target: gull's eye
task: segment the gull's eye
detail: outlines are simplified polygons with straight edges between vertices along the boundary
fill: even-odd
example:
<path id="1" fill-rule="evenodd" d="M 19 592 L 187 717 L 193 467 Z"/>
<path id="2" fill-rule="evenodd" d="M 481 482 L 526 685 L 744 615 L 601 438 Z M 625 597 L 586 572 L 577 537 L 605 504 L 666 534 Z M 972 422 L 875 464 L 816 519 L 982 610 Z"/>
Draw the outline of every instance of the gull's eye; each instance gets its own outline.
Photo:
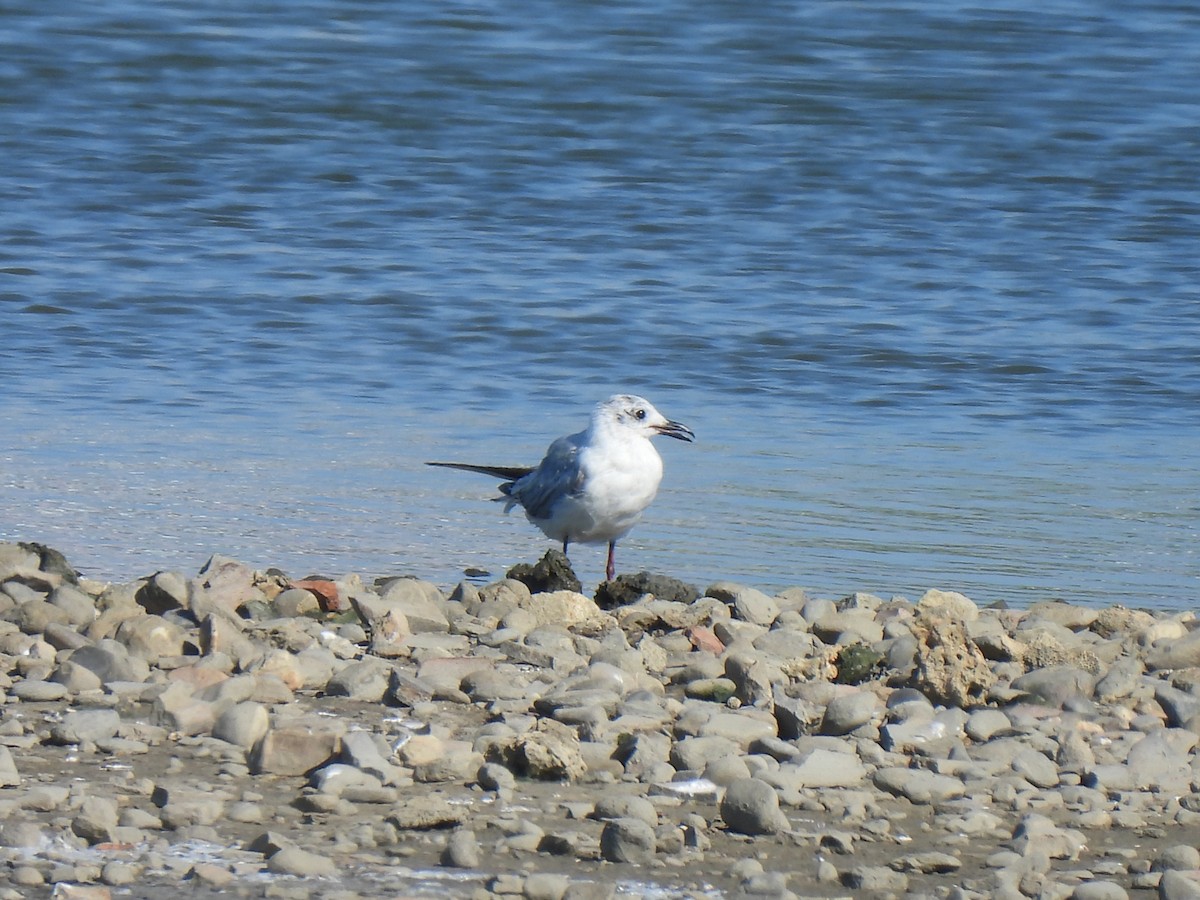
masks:
<path id="1" fill-rule="evenodd" d="M 634 411 L 634 417 L 640 421 L 645 419 L 647 414 L 645 409 L 639 408 Z"/>

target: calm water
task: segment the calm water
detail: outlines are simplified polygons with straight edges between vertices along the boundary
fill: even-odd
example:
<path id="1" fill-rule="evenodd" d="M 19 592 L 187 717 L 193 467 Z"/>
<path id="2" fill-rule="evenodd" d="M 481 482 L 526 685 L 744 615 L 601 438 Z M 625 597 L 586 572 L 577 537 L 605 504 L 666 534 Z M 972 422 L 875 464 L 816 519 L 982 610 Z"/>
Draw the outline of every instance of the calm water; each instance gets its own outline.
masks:
<path id="1" fill-rule="evenodd" d="M 1200 6 L 1170 2 L 1017 2 L 955 11 L 940 3 L 555 2 L 386 4 L 348 0 L 76 3 L 18 0 L 0 11 L 0 538 L 46 541 L 91 576 L 128 579 L 165 567 L 193 573 L 213 551 L 298 574 L 411 572 L 450 585 L 471 565 L 499 572 L 549 545 L 519 514 L 502 515 L 487 477 L 424 468 L 427 458 L 534 463 L 552 437 L 582 427 L 592 403 L 619 389 L 642 393 L 699 434 L 695 446 L 663 441 L 667 476 L 658 502 L 618 551 L 619 568 L 665 571 L 701 584 L 726 577 L 769 589 L 800 584 L 830 596 L 857 590 L 914 595 L 934 585 L 1019 605 L 1046 598 L 1194 609 L 1199 599 L 1197 442 L 1200 383 Z M 580 547 L 573 556 L 586 583 L 602 577 L 602 548 Z"/>

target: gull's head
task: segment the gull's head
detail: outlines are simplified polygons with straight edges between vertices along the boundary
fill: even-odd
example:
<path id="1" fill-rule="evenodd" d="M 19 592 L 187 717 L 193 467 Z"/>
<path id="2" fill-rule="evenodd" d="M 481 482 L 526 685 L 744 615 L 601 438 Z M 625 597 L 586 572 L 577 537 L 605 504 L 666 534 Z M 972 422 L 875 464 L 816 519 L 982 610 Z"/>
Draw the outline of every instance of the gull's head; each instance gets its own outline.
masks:
<path id="1" fill-rule="evenodd" d="M 669 420 L 665 417 L 648 401 L 636 395 L 620 394 L 612 397 L 598 405 L 593 416 L 593 421 L 613 428 L 625 430 L 647 438 L 660 434 L 689 442 L 694 440 L 694 434 L 691 429 L 681 423 Z"/>

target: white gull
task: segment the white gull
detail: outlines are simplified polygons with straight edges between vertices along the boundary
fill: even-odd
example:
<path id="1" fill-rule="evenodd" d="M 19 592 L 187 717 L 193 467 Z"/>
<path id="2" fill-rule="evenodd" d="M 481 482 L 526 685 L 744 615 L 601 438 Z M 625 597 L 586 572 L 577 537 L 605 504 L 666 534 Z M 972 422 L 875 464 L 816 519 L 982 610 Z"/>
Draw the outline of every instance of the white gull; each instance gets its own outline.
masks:
<path id="1" fill-rule="evenodd" d="M 514 504 L 522 507 L 528 519 L 550 538 L 561 542 L 565 554 L 570 544 L 608 542 L 606 577 L 610 582 L 615 576 L 614 545 L 634 527 L 656 495 L 663 473 L 662 461 L 650 439 L 659 434 L 690 442 L 695 436 L 687 426 L 667 419 L 642 397 L 620 393 L 596 405 L 586 430 L 554 440 L 538 467 L 496 466 L 434 461 L 428 464 L 489 474 L 507 481 L 499 486 L 508 511 Z"/>

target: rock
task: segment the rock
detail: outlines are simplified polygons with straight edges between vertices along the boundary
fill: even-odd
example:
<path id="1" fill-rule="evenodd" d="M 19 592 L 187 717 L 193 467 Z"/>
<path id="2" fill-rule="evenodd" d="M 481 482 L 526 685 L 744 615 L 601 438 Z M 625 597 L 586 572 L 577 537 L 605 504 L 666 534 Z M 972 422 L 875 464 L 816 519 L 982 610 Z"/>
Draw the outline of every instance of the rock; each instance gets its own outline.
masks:
<path id="1" fill-rule="evenodd" d="M 869 691 L 856 691 L 833 698 L 826 707 L 820 726 L 820 734 L 836 736 L 846 735 L 860 726 L 870 723 L 880 709 L 879 698 Z"/>
<path id="2" fill-rule="evenodd" d="M 11 753 L 7 747 L 0 745 L 0 787 L 11 787 L 18 786 L 23 782 Z"/>
<path id="3" fill-rule="evenodd" d="M 232 620 L 237 618 L 239 609 L 246 603 L 256 600 L 265 602 L 265 595 L 256 587 L 253 569 L 233 559 L 219 555 L 213 555 L 201 569 L 197 577 L 188 582 L 188 608 L 198 620 L 213 613 Z"/>
<path id="4" fill-rule="evenodd" d="M 70 687 L 58 679 L 50 681 L 32 680 L 26 679 L 14 685 L 8 693 L 15 698 L 27 702 L 51 702 L 64 699 L 72 692 Z"/>
<path id="5" fill-rule="evenodd" d="M 84 646 L 71 652 L 70 661 L 92 671 L 105 684 L 116 682 L 143 682 L 149 677 L 149 668 L 145 661 L 133 659 L 124 645 L 112 640 L 102 640 L 95 645 Z"/>
<path id="6" fill-rule="evenodd" d="M 996 679 L 981 651 L 968 636 L 963 620 L 943 617 L 933 610 L 920 610 L 912 623 L 913 635 L 917 641 L 916 665 L 911 684 L 933 701 L 967 709 L 980 703 Z"/>
<path id="7" fill-rule="evenodd" d="M 334 759 L 339 750 L 341 740 L 337 734 L 302 726 L 287 726 L 270 729 L 255 748 L 248 761 L 252 774 L 305 775 Z"/>
<path id="8" fill-rule="evenodd" d="M 843 886 L 859 891 L 862 896 L 881 896 L 886 895 L 897 896 L 905 893 L 908 889 L 909 880 L 905 874 L 883 866 L 857 866 L 842 873 L 839 880 Z"/>
<path id="9" fill-rule="evenodd" d="M 583 595 L 572 591 L 557 591 L 530 596 L 527 600 L 523 598 L 518 603 L 519 607 L 533 613 L 535 620 L 539 626 L 552 625 L 587 634 L 599 633 L 611 626 L 613 619 L 603 612 L 596 603 Z"/>
<path id="10" fill-rule="evenodd" d="M 788 821 L 780 809 L 778 796 L 774 788 L 766 782 L 753 778 L 747 778 L 730 783 L 720 803 L 720 814 L 730 831 L 750 835 L 772 834 L 789 829 Z"/>
<path id="11" fill-rule="evenodd" d="M 301 877 L 319 877 L 336 875 L 337 870 L 333 861 L 327 857 L 293 846 L 289 846 L 281 849 L 270 857 L 267 863 L 268 870 L 276 874 L 289 875 Z"/>
<path id="12" fill-rule="evenodd" d="M 1057 767 L 1053 761 L 1043 754 L 1033 749 L 1024 749 L 1017 753 L 1012 762 L 1012 768 L 1015 773 L 1023 777 L 1037 788 L 1048 789 L 1055 787 L 1059 784 L 1059 776 Z"/>
<path id="13" fill-rule="evenodd" d="M 246 701 L 234 705 L 227 709 L 216 718 L 212 731 L 212 736 L 249 750 L 264 737 L 269 729 L 270 719 L 268 711 L 261 703 Z"/>
<path id="14" fill-rule="evenodd" d="M 1200 628 L 1188 632 L 1180 637 L 1170 637 L 1158 641 L 1145 653 L 1144 660 L 1149 670 L 1177 669 L 1200 666 Z"/>
<path id="15" fill-rule="evenodd" d="M 56 587 L 49 595 L 46 601 L 63 612 L 67 620 L 66 624 L 73 628 L 83 628 L 92 623 L 97 615 L 94 598 L 72 584 L 66 583 Z"/>
<path id="16" fill-rule="evenodd" d="M 273 599 L 272 605 L 277 615 L 281 617 L 292 618 L 300 616 L 309 616 L 316 615 L 321 610 L 321 602 L 314 591 L 294 586 L 283 591 Z"/>
<path id="17" fill-rule="evenodd" d="M 38 597 L 19 604 L 14 613 L 9 616 L 25 634 L 40 635 L 52 624 L 65 625 L 70 621 L 67 612 Z"/>
<path id="18" fill-rule="evenodd" d="M 795 763 L 783 763 L 777 771 L 764 773 L 759 777 L 777 787 L 790 789 L 848 787 L 860 784 L 866 779 L 867 771 L 857 754 L 839 752 L 818 747 L 803 753 Z"/>
<path id="19" fill-rule="evenodd" d="M 1070 896 L 1071 900 L 1128 900 L 1128 892 L 1118 884 L 1110 881 L 1089 881 L 1075 886 Z"/>
<path id="20" fill-rule="evenodd" d="M 324 687 L 327 695 L 346 697 L 352 700 L 366 702 L 380 702 L 388 691 L 393 666 L 385 661 L 372 658 L 366 658 L 361 661 L 349 664 L 336 673 Z"/>
<path id="21" fill-rule="evenodd" d="M 161 571 L 156 573 L 135 592 L 135 600 L 147 613 L 159 616 L 170 611 L 187 608 L 189 593 L 187 580 L 181 573 Z"/>
<path id="22" fill-rule="evenodd" d="M 118 815 L 116 803 L 110 799 L 102 797 L 86 797 L 81 805 L 78 813 L 71 821 L 71 831 L 92 845 L 110 841 L 114 831 L 118 825 Z"/>
<path id="23" fill-rule="evenodd" d="M 538 728 L 519 736 L 512 747 L 516 769 L 531 778 L 542 780 L 576 780 L 587 771 L 580 751 L 579 742 L 570 729 L 551 729 L 543 719 Z"/>
<path id="24" fill-rule="evenodd" d="M 996 709 L 980 709 L 971 713 L 965 725 L 965 734 L 975 742 L 985 742 L 996 736 L 1004 734 L 1012 730 L 1012 724 L 1008 717 L 1001 711 Z"/>
<path id="25" fill-rule="evenodd" d="M 185 634 L 179 626 L 156 615 L 144 615 L 124 620 L 118 627 L 115 634 L 116 640 L 125 645 L 131 653 L 149 662 L 156 662 L 162 657 L 173 657 L 183 655 L 185 647 Z"/>
<path id="26" fill-rule="evenodd" d="M 441 856 L 441 864 L 448 867 L 474 869 L 479 867 L 481 862 L 480 848 L 474 831 L 463 828 L 455 830 L 450 836 Z"/>
<path id="27" fill-rule="evenodd" d="M 917 607 L 919 611 L 927 613 L 935 613 L 938 617 L 970 622 L 976 620 L 979 616 L 978 606 L 966 596 L 958 592 L 930 589 L 917 602 Z"/>
<path id="28" fill-rule="evenodd" d="M 460 826 L 471 811 L 462 806 L 453 804 L 443 797 L 433 796 L 421 796 L 409 799 L 394 809 L 386 820 L 396 828 L 402 830 L 427 830 Z"/>
<path id="29" fill-rule="evenodd" d="M 1034 854 L 1042 854 L 1051 859 L 1061 859 L 1076 860 L 1087 843 L 1083 834 L 1077 830 L 1059 827 L 1048 817 L 1033 812 L 1024 816 L 1014 830 L 1012 840 L 1009 845 L 1015 851 L 1023 856 Z"/>
<path id="30" fill-rule="evenodd" d="M 1165 848 L 1159 852 L 1158 857 L 1152 862 L 1151 871 L 1186 870 L 1200 870 L 1200 850 L 1187 844 L 1179 844 Z"/>
<path id="31" fill-rule="evenodd" d="M 1200 900 L 1200 873 L 1189 871 L 1171 870 L 1162 873 L 1158 886 L 1158 895 L 1161 900 Z"/>
<path id="32" fill-rule="evenodd" d="M 641 819 L 620 818 L 607 821 L 601 833 L 600 842 L 600 852 L 603 859 L 613 862 L 638 863 L 649 863 L 654 859 L 656 844 L 656 836 L 653 828 Z"/>
<path id="33" fill-rule="evenodd" d="M 658 812 L 653 803 L 643 797 L 618 794 L 612 794 L 601 797 L 596 802 L 591 817 L 601 821 L 630 818 L 641 820 L 652 828 L 658 825 Z"/>
<path id="34" fill-rule="evenodd" d="M 1125 764 L 1135 776 L 1135 782 L 1139 788 L 1162 788 L 1170 786 L 1182 787 L 1188 783 L 1190 770 L 1189 753 L 1195 746 L 1197 737 L 1194 733 L 1176 729 L 1159 729 L 1144 736 L 1131 747 Z"/>
<path id="35" fill-rule="evenodd" d="M 706 589 L 706 595 L 720 600 L 732 606 L 735 615 L 740 620 L 764 626 L 770 626 L 779 615 L 780 609 L 775 599 L 754 588 L 727 582 L 719 582 Z"/>
<path id="36" fill-rule="evenodd" d="M 884 655 L 864 644 L 859 643 L 841 647 L 838 652 L 836 661 L 837 671 L 835 681 L 840 684 L 858 685 L 877 676 L 884 660 Z M 916 645 L 915 640 L 910 640 L 911 650 L 905 663 L 906 667 L 911 667 L 911 660 L 915 657 Z"/>
<path id="37" fill-rule="evenodd" d="M 77 744 L 85 742 L 95 743 L 113 737 L 120 727 L 121 722 L 119 714 L 115 710 L 105 709 L 82 709 L 69 712 L 51 728 L 51 740 L 57 744 Z"/>
<path id="38" fill-rule="evenodd" d="M 511 568 L 506 574 L 506 578 L 519 581 L 526 585 L 532 594 L 565 591 L 581 593 L 582 586 L 565 554 L 560 550 L 553 548 L 546 552 L 536 565 L 519 564 Z"/>
<path id="39" fill-rule="evenodd" d="M 633 575 L 626 574 L 618 575 L 615 580 L 601 584 L 596 592 L 596 602 L 601 609 L 610 609 L 635 603 L 648 594 L 659 600 L 683 604 L 692 604 L 700 597 L 697 587 L 670 577 L 641 572 Z"/>
<path id="40" fill-rule="evenodd" d="M 398 578 L 386 584 L 379 599 L 381 606 L 377 613 L 364 613 L 366 606 L 360 597 L 353 598 L 354 604 L 365 624 L 370 626 L 389 610 L 396 610 L 403 614 L 407 624 L 413 634 L 433 633 L 444 633 L 449 630 L 449 624 L 445 614 L 443 597 L 435 585 L 412 578 Z"/>
<path id="41" fill-rule="evenodd" d="M 526 877 L 523 890 L 525 900 L 563 900 L 571 886 L 571 880 L 565 875 L 546 872 L 535 872 Z"/>
<path id="42" fill-rule="evenodd" d="M 1013 690 L 1025 692 L 1052 706 L 1062 707 L 1074 698 L 1090 698 L 1094 690 L 1096 680 L 1094 675 L 1075 666 L 1057 665 L 1031 671 L 1012 681 Z"/>
<path id="43" fill-rule="evenodd" d="M 675 742 L 669 752 L 669 762 L 678 770 L 701 771 L 710 761 L 739 754 L 739 744 L 727 737 L 720 736 L 686 738 Z"/>
<path id="44" fill-rule="evenodd" d="M 926 770 L 886 767 L 877 770 L 872 778 L 876 786 L 892 794 L 905 797 L 915 804 L 933 804 L 960 797 L 965 793 L 964 785 L 959 779 Z"/>

